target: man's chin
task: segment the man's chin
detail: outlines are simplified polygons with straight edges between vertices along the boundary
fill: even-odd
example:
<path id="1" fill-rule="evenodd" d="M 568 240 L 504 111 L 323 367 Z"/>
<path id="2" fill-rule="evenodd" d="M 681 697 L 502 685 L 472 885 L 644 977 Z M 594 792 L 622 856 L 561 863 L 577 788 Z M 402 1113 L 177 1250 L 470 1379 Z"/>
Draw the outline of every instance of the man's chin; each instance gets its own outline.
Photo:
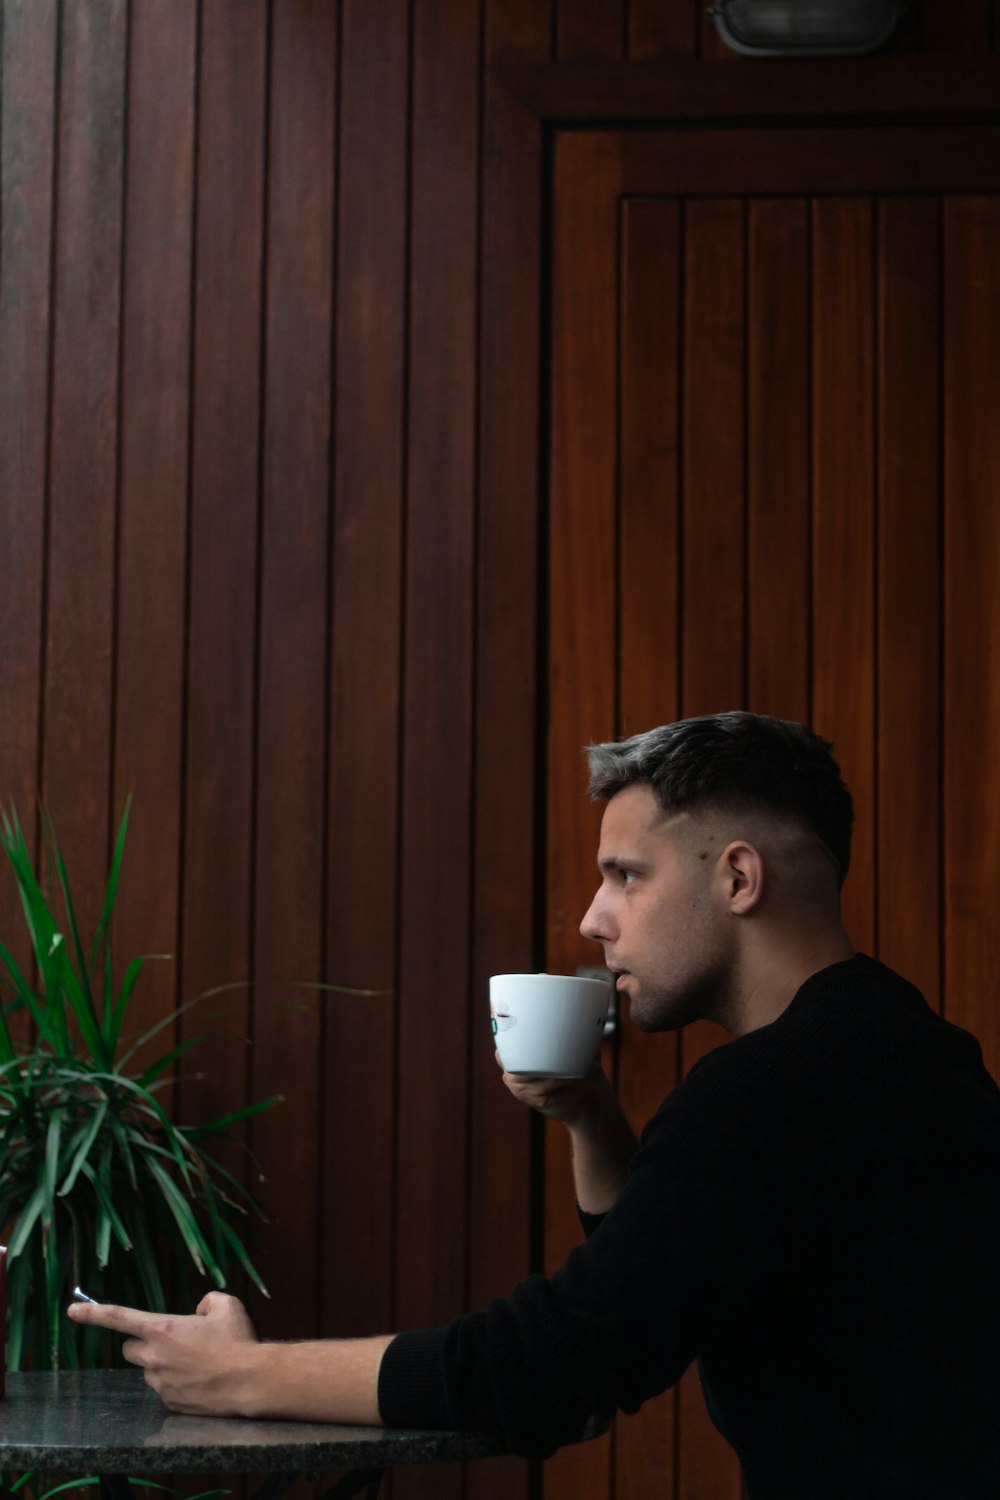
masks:
<path id="1" fill-rule="evenodd" d="M 629 1014 L 631 1022 L 638 1030 L 648 1034 L 674 1032 L 695 1021 L 704 1019 L 704 1012 L 696 1003 L 686 1006 L 681 1002 L 672 1002 L 666 998 L 650 998 L 644 997 L 633 978 L 633 987 L 624 991 L 629 1004 Z"/>
<path id="2" fill-rule="evenodd" d="M 639 1030 L 646 1033 L 652 1033 L 672 1028 L 669 1018 L 665 1018 L 655 1005 L 646 1004 L 640 991 L 634 988 L 622 991 L 628 1002 L 629 1017 L 633 1025 Z"/>

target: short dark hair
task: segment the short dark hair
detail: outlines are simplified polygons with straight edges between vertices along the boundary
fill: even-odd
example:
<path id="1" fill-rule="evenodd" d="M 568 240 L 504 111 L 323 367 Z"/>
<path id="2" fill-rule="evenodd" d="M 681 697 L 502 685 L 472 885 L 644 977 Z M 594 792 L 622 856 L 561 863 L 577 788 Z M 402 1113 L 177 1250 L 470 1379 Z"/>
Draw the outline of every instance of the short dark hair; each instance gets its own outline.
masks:
<path id="1" fill-rule="evenodd" d="M 842 883 L 849 867 L 854 808 L 828 741 L 821 739 L 803 724 L 740 710 L 684 719 L 617 742 L 589 745 L 586 750 L 590 769 L 589 796 L 609 799 L 632 784 L 648 784 L 666 813 L 696 808 L 742 811 L 757 808 L 795 820 L 812 832 L 833 856 Z"/>

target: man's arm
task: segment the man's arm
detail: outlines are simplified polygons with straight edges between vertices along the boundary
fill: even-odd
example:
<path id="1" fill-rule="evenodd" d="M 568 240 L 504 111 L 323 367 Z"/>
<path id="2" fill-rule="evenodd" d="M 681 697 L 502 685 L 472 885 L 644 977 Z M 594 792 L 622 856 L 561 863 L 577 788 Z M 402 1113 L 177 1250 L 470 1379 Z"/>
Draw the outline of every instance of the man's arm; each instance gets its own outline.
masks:
<path id="1" fill-rule="evenodd" d="M 71 1304 L 68 1315 L 76 1322 L 97 1325 L 125 1335 L 124 1357 L 144 1369 L 146 1381 L 173 1411 L 194 1415 L 207 1415 L 288 1418 L 381 1426 L 377 1395 L 378 1378 L 382 1357 L 393 1335 L 351 1340 L 290 1343 L 260 1343 L 242 1303 L 226 1294 L 209 1292 L 193 1316 L 174 1316 L 100 1304 Z"/>
<path id="2" fill-rule="evenodd" d="M 504 1073 L 503 1081 L 515 1098 L 566 1126 L 571 1138 L 574 1179 L 577 1201 L 581 1209 L 590 1214 L 602 1214 L 612 1207 L 625 1183 L 629 1163 L 639 1144 L 599 1063 L 581 1080 L 523 1079 Z"/>
<path id="3" fill-rule="evenodd" d="M 306 1341 L 298 1343 L 264 1343 L 257 1346 L 259 1353 L 251 1383 L 253 1409 L 250 1415 L 382 1426 L 377 1396 L 379 1370 L 384 1353 L 394 1335 L 380 1336 L 337 1341 Z"/>

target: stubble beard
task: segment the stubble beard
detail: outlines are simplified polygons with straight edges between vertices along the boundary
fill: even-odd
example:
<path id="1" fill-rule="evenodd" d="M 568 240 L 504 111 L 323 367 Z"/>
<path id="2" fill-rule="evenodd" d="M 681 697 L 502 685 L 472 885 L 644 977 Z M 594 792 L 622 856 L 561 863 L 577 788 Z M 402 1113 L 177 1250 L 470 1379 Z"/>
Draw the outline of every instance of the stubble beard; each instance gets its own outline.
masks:
<path id="1" fill-rule="evenodd" d="M 733 971 L 733 956 L 721 948 L 696 970 L 671 982 L 663 982 L 658 985 L 651 981 L 644 985 L 639 976 L 632 974 L 637 990 L 635 997 L 629 996 L 631 1019 L 638 1029 L 647 1033 L 675 1031 L 696 1021 L 709 1020 L 725 1024 L 731 1008 L 730 1003 L 734 980 Z"/>
<path id="2" fill-rule="evenodd" d="M 629 999 L 631 1021 L 641 1031 L 648 1034 L 675 1031 L 698 1020 L 713 1019 L 712 991 L 706 984 L 675 990 L 662 990 L 644 993 L 641 987 L 635 997 Z"/>

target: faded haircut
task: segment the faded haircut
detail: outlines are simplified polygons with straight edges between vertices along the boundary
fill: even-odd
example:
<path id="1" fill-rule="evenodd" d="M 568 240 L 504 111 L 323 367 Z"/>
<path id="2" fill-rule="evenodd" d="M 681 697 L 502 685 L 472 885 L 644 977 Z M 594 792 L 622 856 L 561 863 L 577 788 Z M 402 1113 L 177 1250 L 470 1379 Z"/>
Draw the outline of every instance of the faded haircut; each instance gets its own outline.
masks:
<path id="1" fill-rule="evenodd" d="M 796 821 L 814 834 L 834 860 L 841 885 L 849 867 L 854 810 L 852 800 L 832 753 L 832 744 L 799 723 L 738 710 L 680 720 L 625 739 L 586 747 L 590 773 L 588 792 L 593 799 L 609 799 L 631 785 L 649 785 L 662 809 L 670 814 L 684 810 L 763 811 Z"/>

